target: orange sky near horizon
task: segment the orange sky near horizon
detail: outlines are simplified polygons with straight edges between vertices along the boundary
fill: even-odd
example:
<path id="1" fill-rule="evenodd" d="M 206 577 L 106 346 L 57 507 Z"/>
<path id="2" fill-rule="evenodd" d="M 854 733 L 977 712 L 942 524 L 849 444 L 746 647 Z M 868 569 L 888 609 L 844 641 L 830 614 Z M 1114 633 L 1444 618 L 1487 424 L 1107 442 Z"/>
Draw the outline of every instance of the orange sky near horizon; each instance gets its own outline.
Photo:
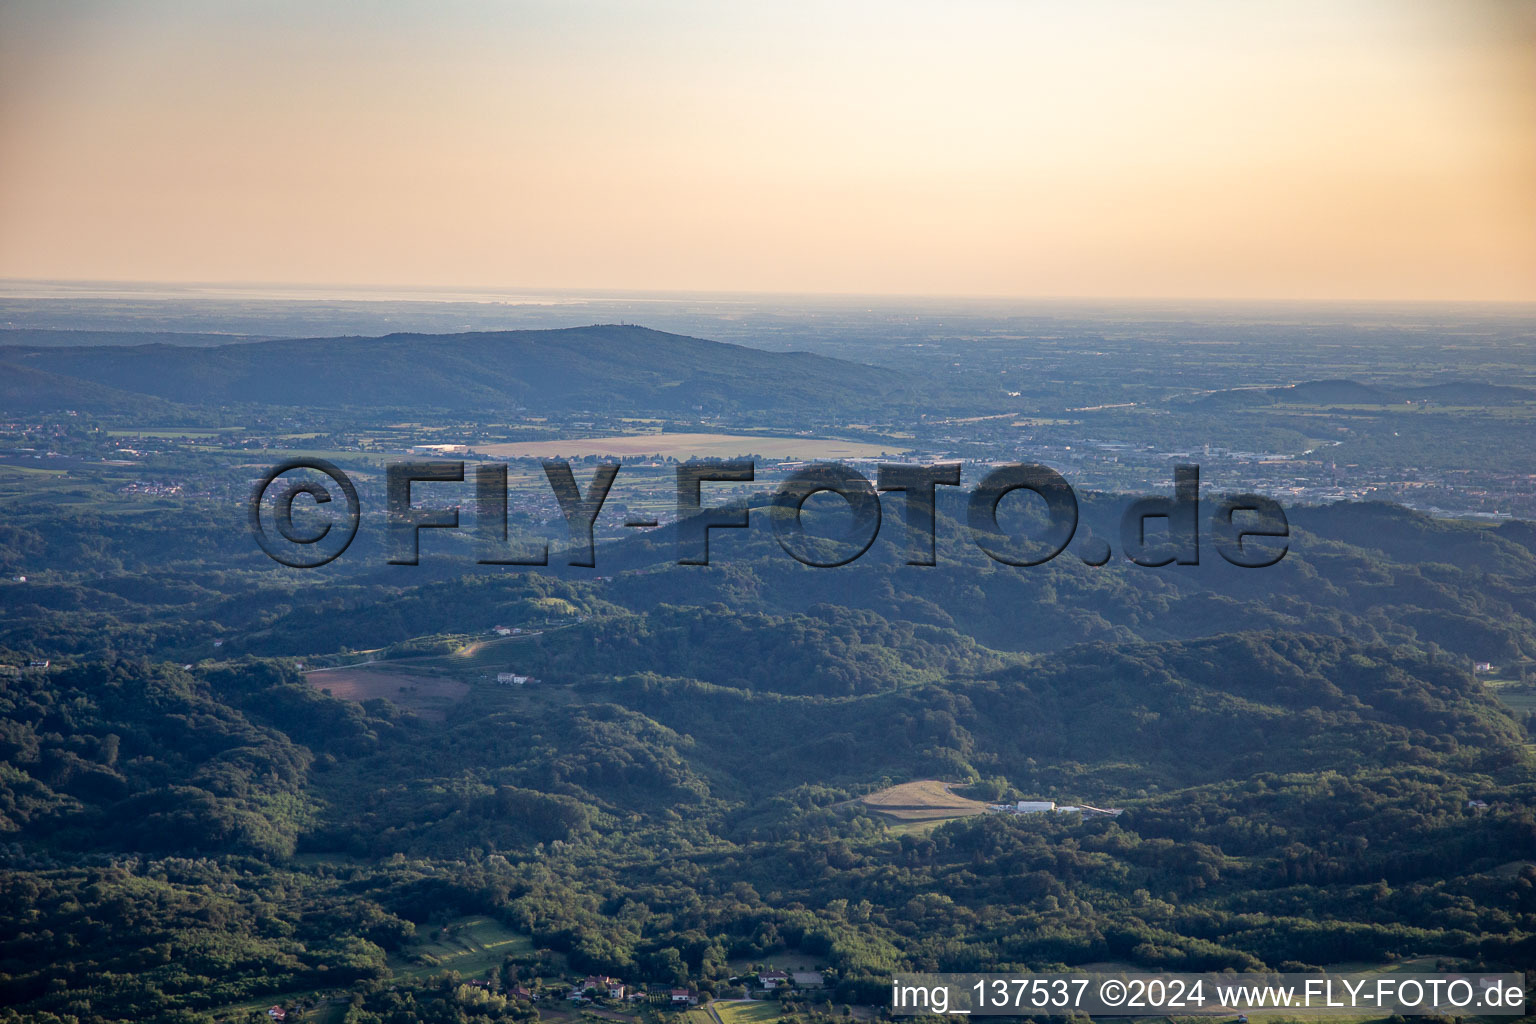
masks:
<path id="1" fill-rule="evenodd" d="M 1220 0 L 709 3 L 479 2 L 198 3 L 12 2 L 0 7 L 0 277 L 865 294 L 1326 299 L 1536 300 L 1536 4 L 1520 0 L 1326 0 L 1265 4 Z"/>

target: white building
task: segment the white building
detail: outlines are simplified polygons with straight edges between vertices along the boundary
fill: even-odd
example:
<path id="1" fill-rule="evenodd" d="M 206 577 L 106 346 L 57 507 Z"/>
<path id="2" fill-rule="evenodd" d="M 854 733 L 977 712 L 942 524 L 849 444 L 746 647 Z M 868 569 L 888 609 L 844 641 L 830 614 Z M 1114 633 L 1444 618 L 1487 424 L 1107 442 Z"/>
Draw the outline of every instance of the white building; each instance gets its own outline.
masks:
<path id="1" fill-rule="evenodd" d="M 1016 813 L 1034 813 L 1055 811 L 1056 807 L 1055 801 L 1039 801 L 1019 800 L 1014 809 Z"/>

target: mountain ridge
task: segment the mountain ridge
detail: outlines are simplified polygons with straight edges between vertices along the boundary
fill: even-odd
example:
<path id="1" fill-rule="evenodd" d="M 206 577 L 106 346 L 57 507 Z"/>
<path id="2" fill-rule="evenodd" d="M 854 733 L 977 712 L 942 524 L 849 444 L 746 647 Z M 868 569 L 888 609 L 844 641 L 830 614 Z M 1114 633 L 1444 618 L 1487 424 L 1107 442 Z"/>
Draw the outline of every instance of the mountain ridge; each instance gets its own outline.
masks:
<path id="1" fill-rule="evenodd" d="M 863 408 L 892 397 L 906 399 L 919 389 L 916 381 L 899 372 L 803 352 L 778 353 L 627 325 L 595 325 L 574 328 L 446 334 L 398 333 L 376 337 L 352 336 L 243 342 L 211 347 L 164 344 L 54 347 L 0 347 L 0 364 L 39 371 L 93 385 L 189 405 L 258 403 L 318 407 L 408 407 L 474 411 L 525 409 L 533 412 L 608 409 L 620 404 L 638 411 L 669 413 L 782 411 L 791 415 L 828 407 Z M 92 393 L 81 387 L 83 406 Z"/>

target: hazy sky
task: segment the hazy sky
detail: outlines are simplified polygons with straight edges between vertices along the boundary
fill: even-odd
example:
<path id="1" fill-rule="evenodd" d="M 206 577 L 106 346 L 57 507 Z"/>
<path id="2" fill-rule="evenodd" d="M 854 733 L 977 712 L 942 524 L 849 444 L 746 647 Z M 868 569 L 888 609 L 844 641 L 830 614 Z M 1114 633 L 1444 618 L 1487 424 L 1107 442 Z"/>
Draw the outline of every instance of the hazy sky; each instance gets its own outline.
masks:
<path id="1" fill-rule="evenodd" d="M 6 0 L 0 7 L 0 277 L 1043 296 L 1536 299 L 1536 3 L 1390 0 L 1123 2 L 1001 0 L 698 2 L 113 2 Z"/>

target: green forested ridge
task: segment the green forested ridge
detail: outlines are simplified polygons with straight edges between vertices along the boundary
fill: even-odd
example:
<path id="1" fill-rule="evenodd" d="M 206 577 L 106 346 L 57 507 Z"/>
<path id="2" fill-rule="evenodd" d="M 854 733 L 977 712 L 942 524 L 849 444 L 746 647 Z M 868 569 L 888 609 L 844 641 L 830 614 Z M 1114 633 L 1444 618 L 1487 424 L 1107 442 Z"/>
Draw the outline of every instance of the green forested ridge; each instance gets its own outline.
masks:
<path id="1" fill-rule="evenodd" d="M 521 980 L 592 972 L 721 992 L 738 963 L 783 954 L 831 969 L 836 1001 L 878 1001 L 892 969 L 980 970 L 1112 962 L 1167 969 L 1286 967 L 1430 956 L 1474 966 L 1536 962 L 1536 785 L 1527 722 L 1468 669 L 1473 656 L 1512 666 L 1536 647 L 1536 558 L 1520 525 L 1473 530 L 1378 505 L 1296 511 L 1292 554 L 1272 570 L 1091 568 L 1065 555 L 1049 566 L 1015 571 L 977 558 L 947 519 L 938 568 L 908 568 L 885 540 L 856 565 L 825 571 L 798 566 L 761 530 L 717 535 L 717 565 L 677 568 L 662 537 L 600 551 L 598 571 L 480 572 L 450 558 L 390 575 L 363 561 L 310 577 L 225 558 L 208 572 L 217 530 L 171 543 L 148 523 L 98 524 L 99 555 L 69 549 L 72 531 L 18 514 L 4 528 L 5 551 L 60 566 L 44 581 L 6 589 L 0 693 L 0 900 L 0 1012 L 26 1021 L 194 1020 L 254 1001 L 339 992 L 353 1021 L 498 1019 L 534 1012 L 437 976 L 424 939 L 467 915 L 488 915 L 531 943 L 506 955 Z M 983 800 L 1032 797 L 1124 809 L 1118 817 L 984 815 L 921 828 L 895 823 L 857 799 L 884 784 L 940 778 Z M 400 673 L 401 686 L 360 701 L 329 695 L 305 681 L 299 660 Z M 436 716 L 412 710 L 411 680 L 456 680 L 462 689 Z M 527 686 L 497 685 L 497 670 L 536 676 Z M 504 641 L 487 635 L 499 623 L 528 630 Z M 120 568 L 89 572 L 98 555 Z"/>
<path id="2" fill-rule="evenodd" d="M 207 657 L 218 639 L 222 654 L 309 655 L 345 649 L 373 649 L 436 633 L 474 633 L 496 624 L 545 621 L 550 597 L 590 614 L 648 613 L 663 605 L 712 609 L 711 615 L 825 616 L 832 609 L 857 609 L 887 620 L 882 629 L 924 626 L 955 631 L 994 651 L 1042 652 L 1081 642 L 1192 637 L 1222 630 L 1296 630 L 1374 642 L 1432 643 L 1467 659 L 1513 662 L 1536 653 L 1536 539 L 1523 523 L 1471 528 L 1379 503 L 1293 509 L 1290 553 L 1264 571 L 1232 568 L 1206 548 L 1202 565 L 1151 570 L 1119 562 L 1090 568 L 1069 551 L 1046 565 L 1021 570 L 991 562 L 968 541 L 961 508 L 951 505 L 939 523 L 940 564 L 930 568 L 903 565 L 905 536 L 894 512 L 870 552 L 853 564 L 828 571 L 801 566 L 779 548 L 759 511 L 751 531 L 715 531 L 710 568 L 678 567 L 669 535 L 602 547 L 595 572 L 560 568 L 536 571 L 472 566 L 463 555 L 435 553 L 413 568 L 383 565 L 381 529 L 366 526 L 343 560 L 314 572 L 276 569 L 251 543 L 235 510 L 185 516 L 173 531 L 151 518 L 60 507 L 13 515 L 0 529 L 0 566 L 8 575 L 38 562 L 56 567 L 45 577 L 5 592 L 9 614 L 0 623 L 0 645 L 43 656 L 146 655 L 184 661 Z M 1082 535 L 1114 536 L 1115 501 L 1084 497 Z M 638 626 L 605 625 L 592 653 L 600 654 Z M 648 634 L 681 633 L 658 618 L 638 630 Z M 929 634 L 910 634 L 908 660 Z"/>
<path id="3" fill-rule="evenodd" d="M 493 912 L 583 969 L 653 976 L 663 950 L 681 950 L 689 977 L 718 980 L 724 959 L 790 946 L 843 972 L 848 999 L 860 996 L 860 977 L 911 964 L 951 969 L 1121 959 L 1149 966 L 1242 967 L 1433 954 L 1504 961 L 1530 955 L 1533 869 L 1501 870 L 1536 843 L 1526 756 L 1516 726 L 1462 673 L 1427 658 L 1402 660 L 1333 640 L 1248 635 L 1107 652 L 1083 648 L 1051 666 L 1011 668 L 997 677 L 854 698 L 782 696 L 648 677 L 587 684 L 562 699 L 560 715 L 464 710 L 438 728 L 330 700 L 339 740 L 350 722 L 358 752 L 315 760 L 270 724 L 315 714 L 282 706 L 293 677 L 259 663 L 193 677 L 136 664 L 92 665 L 15 692 L 7 716 L 13 872 L 9 895 L 67 951 L 97 928 L 113 939 L 79 963 L 39 964 L 30 932 L 10 944 L 8 998 L 39 1008 L 95 999 L 108 1014 L 179 1001 L 153 950 L 165 946 L 189 975 L 221 973 L 218 985 L 189 982 L 199 999 L 380 977 L 384 955 L 421 926 L 466 912 Z M 845 798 L 869 778 L 942 772 L 952 778 L 1005 777 L 1016 791 L 1128 804 L 1119 819 L 981 817 L 898 838 Z M 301 842 L 321 858 L 306 870 L 250 836 L 305 827 L 281 766 L 292 766 L 320 811 Z M 181 816 L 116 836 L 91 835 L 93 823 L 173 794 Z M 68 967 L 70 999 L 47 1000 L 47 980 Z M 205 763 L 245 766 L 254 778 L 242 788 Z M 137 693 L 160 715 L 123 711 L 121 695 Z M 153 858 L 169 842 L 204 859 Z M 1495 802 L 1484 815 L 1463 806 L 1473 794 Z M 86 842 L 99 854 L 71 869 Z M 348 942 L 323 933 L 341 919 Z M 68 708 L 71 740 L 55 732 Z"/>

